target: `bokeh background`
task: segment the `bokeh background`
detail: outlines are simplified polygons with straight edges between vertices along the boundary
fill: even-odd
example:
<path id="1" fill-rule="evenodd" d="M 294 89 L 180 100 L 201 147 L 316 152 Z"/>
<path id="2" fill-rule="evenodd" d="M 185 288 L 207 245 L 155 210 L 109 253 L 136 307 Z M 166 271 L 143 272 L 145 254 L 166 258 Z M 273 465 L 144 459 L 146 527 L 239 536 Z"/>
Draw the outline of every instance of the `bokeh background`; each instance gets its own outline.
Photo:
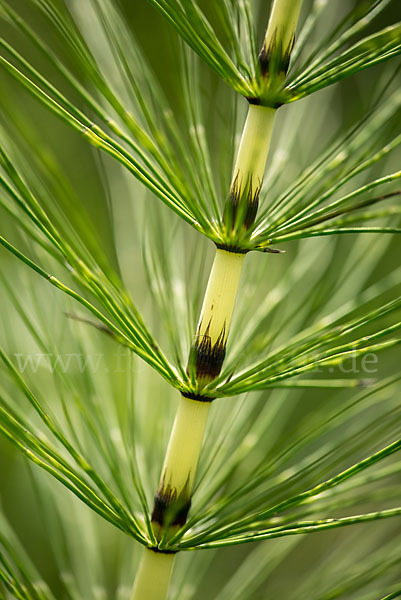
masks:
<path id="1" fill-rule="evenodd" d="M 182 224 L 149 192 L 44 109 L 4 73 L 0 72 L 2 124 L 16 132 L 16 142 L 29 138 L 23 149 L 34 165 L 60 165 L 68 180 L 57 182 L 68 191 L 62 211 L 67 211 L 74 227 L 92 234 L 94 248 L 99 248 L 122 274 L 126 285 L 161 343 L 168 347 L 168 337 L 146 266 L 146 246 L 160 226 L 167 253 L 177 254 L 177 268 L 183 270 L 188 287 L 181 294 L 191 297 L 192 314 L 196 316 L 213 254 L 213 246 Z M 3 512 L 16 537 L 57 598 L 64 598 L 66 581 L 72 598 L 127 598 L 141 548 L 88 509 L 47 474 L 26 462 L 6 439 L 0 438 L 1 498 Z M 394 557 L 401 528 L 398 520 L 325 533 L 211 552 L 206 556 L 183 556 L 176 574 L 171 598 L 236 598 L 242 583 L 235 575 L 240 566 L 251 573 L 257 563 L 263 566 L 255 575 L 249 598 L 378 598 L 401 576 L 401 569 L 396 563 L 380 583 L 367 577 L 366 568 L 374 557 L 374 550 L 394 541 Z M 126 370 L 134 369 L 136 390 L 146 389 L 154 421 L 147 426 L 153 449 L 142 460 L 150 481 L 157 480 L 161 459 L 176 406 L 176 396 L 144 363 L 129 360 L 107 336 L 67 317 L 66 312 L 76 312 L 74 305 L 12 257 L 0 249 L 1 286 L 0 305 L 0 337 L 10 353 L 24 361 L 31 354 L 35 363 L 25 363 L 27 376 L 49 401 L 57 392 L 48 364 L 38 358 L 37 346 L 16 308 L 15 296 L 27 310 L 30 322 L 46 331 L 62 360 L 67 360 L 66 375 L 77 381 L 82 375 L 81 358 L 91 354 L 96 363 L 92 371 L 98 376 L 99 386 L 114 401 L 123 420 Z M 327 311 L 348 301 L 357 290 L 364 289 L 398 267 L 400 259 L 400 241 L 390 236 L 344 237 L 289 243 L 280 259 L 250 256 L 248 276 L 242 284 L 241 309 L 252 311 L 290 272 L 297 260 L 305 273 L 274 313 L 275 327 L 297 321 L 293 301 L 314 297 L 304 321 L 311 324 L 326 306 Z M 280 186 L 290 182 L 321 150 L 328 138 L 363 115 L 386 74 L 391 79 L 395 66 L 378 66 L 298 103 L 281 109 L 274 133 L 272 156 L 283 163 Z M 145 0 L 116 0 L 156 74 L 177 116 L 184 110 L 178 74 L 178 59 L 181 48 L 176 33 Z M 246 102 L 241 100 L 234 104 L 231 91 L 203 66 L 199 94 L 207 116 L 205 126 L 216 167 L 228 181 L 233 149 L 233 128 L 245 118 Z M 340 402 L 339 392 L 296 390 L 283 393 L 265 392 L 253 400 L 256 411 L 270 401 L 273 427 L 271 442 L 272 453 L 297 430 L 300 423 L 313 420 L 315 411 L 328 410 Z M 15 0 L 15 7 L 49 42 L 79 77 L 77 67 L 31 1 Z M 37 68 L 63 89 L 64 84 L 45 59 L 1 18 L 0 32 L 24 54 L 30 56 Z M 357 376 L 383 378 L 399 371 L 400 356 L 397 350 L 379 356 L 376 373 Z M 28 249 L 30 245 L 4 210 L 0 212 L 1 234 Z M 399 4 L 393 1 L 374 24 L 375 29 L 394 22 L 399 15 Z M 332 3 L 331 18 L 337 21 L 353 3 L 347 0 Z M 262 37 L 270 2 L 255 2 Z M 354 590 L 341 593 L 343 573 L 355 578 Z M 86 0 L 67 0 L 86 19 Z M 213 21 L 215 0 L 200 2 Z M 79 592 L 67 571 L 72 567 L 82 586 Z M 386 173 L 399 164 L 400 154 L 386 164 Z M 330 592 L 325 587 L 337 580 L 339 588 Z M 216 409 L 222 416 L 231 398 Z M 285 401 L 286 413 L 281 418 L 278 406 Z M 161 405 L 168 419 L 157 419 Z M 82 354 L 81 338 L 90 341 Z M 394 475 L 394 486 L 400 486 L 400 476 Z M 375 417 L 373 405 L 366 422 Z M 62 542 L 53 540 L 56 530 Z M 192 576 L 182 581 L 189 568 Z M 304 1 L 305 14 L 311 3 Z M 344 391 L 341 399 L 355 391 Z M 367 497 L 365 509 L 372 505 Z M 70 198 L 78 198 L 75 207 Z"/>

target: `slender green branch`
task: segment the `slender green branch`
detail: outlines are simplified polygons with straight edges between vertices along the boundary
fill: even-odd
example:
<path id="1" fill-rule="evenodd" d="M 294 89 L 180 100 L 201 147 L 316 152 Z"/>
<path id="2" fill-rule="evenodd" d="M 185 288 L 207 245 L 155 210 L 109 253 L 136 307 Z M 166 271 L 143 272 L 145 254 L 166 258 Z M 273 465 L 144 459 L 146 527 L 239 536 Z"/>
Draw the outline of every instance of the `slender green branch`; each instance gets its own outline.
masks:
<path id="1" fill-rule="evenodd" d="M 263 540 L 315 532 L 347 526 L 363 522 L 369 522 L 393 517 L 401 515 L 401 506 L 396 508 L 370 513 L 335 519 L 335 518 L 318 521 L 296 523 L 290 527 L 274 528 L 265 532 L 255 533 L 249 536 L 240 536 L 218 541 L 198 545 L 198 549 L 218 548 Z M 184 545 L 181 549 L 186 549 Z"/>
<path id="2" fill-rule="evenodd" d="M 52 285 L 61 291 L 75 299 L 86 308 L 106 326 L 111 331 L 124 339 L 124 343 L 137 354 L 162 374 L 167 380 L 171 381 L 169 373 L 159 362 L 149 355 L 139 346 L 115 325 L 100 311 L 91 303 L 74 290 L 65 285 L 55 277 L 47 272 L 27 257 L 0 235 L 0 244 L 13 254 L 37 273 L 45 279 Z"/>

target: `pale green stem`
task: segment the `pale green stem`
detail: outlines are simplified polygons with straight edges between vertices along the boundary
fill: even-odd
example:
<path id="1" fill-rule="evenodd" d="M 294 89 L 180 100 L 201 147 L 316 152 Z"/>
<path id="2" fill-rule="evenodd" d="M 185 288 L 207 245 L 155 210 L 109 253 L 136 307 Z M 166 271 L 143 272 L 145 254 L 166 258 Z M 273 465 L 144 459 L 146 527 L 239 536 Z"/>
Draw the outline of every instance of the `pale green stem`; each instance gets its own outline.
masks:
<path id="1" fill-rule="evenodd" d="M 224 354 L 241 275 L 245 254 L 233 252 L 228 250 L 217 249 L 206 291 L 196 334 L 196 344 L 205 354 L 207 350 L 206 345 L 210 345 L 210 350 L 214 355 Z M 260 188 L 262 181 L 271 139 L 275 113 L 274 109 L 254 105 L 250 105 L 241 140 L 233 173 L 231 186 L 235 185 L 239 195 L 244 187 L 253 183 L 255 188 Z M 213 379 L 217 374 L 214 368 L 222 365 L 205 364 L 202 368 L 207 370 L 210 365 L 212 373 L 198 373 L 198 378 Z"/>
<path id="2" fill-rule="evenodd" d="M 169 584 L 174 562 L 175 554 L 159 553 L 149 549 L 145 548 L 141 561 L 139 569 L 136 575 L 133 591 L 132 600 L 164 600 L 167 596 Z"/>
<path id="3" fill-rule="evenodd" d="M 193 350 L 193 355 L 199 392 L 194 398 L 181 397 L 175 421 L 168 446 L 153 510 L 152 520 L 156 537 L 160 540 L 166 532 L 166 524 L 170 530 L 184 524 L 189 510 L 195 477 L 209 410 L 211 404 L 201 395 L 203 386 L 219 374 L 224 357 L 227 339 L 238 290 L 245 254 L 217 249 L 206 291 Z M 250 179 L 254 177 L 261 182 L 269 148 L 275 110 L 258 106 L 250 106 L 235 166 L 233 180 L 239 175 Z M 168 514 L 168 507 L 174 510 L 176 514 Z"/>
<path id="4" fill-rule="evenodd" d="M 178 517 L 169 524 L 169 530 L 173 533 L 179 526 L 184 524 L 189 509 L 198 462 L 211 403 L 181 396 L 177 413 L 167 450 L 158 491 L 156 495 L 152 521 L 156 537 L 160 540 L 165 532 L 164 514 L 165 506 L 177 504 Z M 220 341 L 224 350 L 232 317 L 245 255 L 217 249 L 207 288 L 199 322 L 197 340 L 209 339 L 211 349 Z M 254 176 L 261 181 L 269 147 L 275 110 L 263 107 L 250 106 L 241 142 L 235 169 L 246 177 Z M 174 555 L 146 550 L 136 579 L 133 600 L 161 600 L 166 597 Z"/>
<path id="5" fill-rule="evenodd" d="M 200 391 L 203 386 L 215 378 L 219 373 L 224 359 L 227 340 L 238 289 L 245 255 L 238 253 L 234 253 L 221 249 L 217 249 L 209 279 L 199 320 L 193 351 L 196 370 L 196 378 Z"/>
<path id="6" fill-rule="evenodd" d="M 215 257 L 207 287 L 198 325 L 196 343 L 199 348 L 203 343 L 203 351 L 206 352 L 206 343 L 210 345 L 210 349 L 214 355 L 219 355 L 224 359 L 225 348 L 237 295 L 245 254 L 217 248 Z M 255 189 L 261 186 L 268 153 L 276 110 L 269 108 L 250 104 L 233 172 L 231 186 L 235 185 L 238 195 L 247 186 L 253 183 Z M 200 373 L 201 378 L 212 379 L 218 374 L 213 369 L 222 365 L 209 365 L 202 366 L 206 369 L 210 366 L 212 373 Z"/>
<path id="7" fill-rule="evenodd" d="M 280 42 L 284 51 L 292 46 L 299 15 L 302 3 L 302 0 L 274 0 L 274 1 L 265 36 L 264 45 L 267 49 L 271 44 Z"/>
<path id="8" fill-rule="evenodd" d="M 247 117 L 242 135 L 232 178 L 231 187 L 236 180 L 240 188 L 252 181 L 255 187 L 260 187 L 262 183 L 268 154 L 269 151 L 276 109 L 271 108 L 258 105 L 250 104 Z"/>
<path id="9" fill-rule="evenodd" d="M 227 247 L 226 249 L 217 249 L 205 295 L 189 367 L 194 368 L 200 392 L 192 398 L 181 397 L 176 417 L 167 449 L 158 491 L 156 495 L 152 520 L 156 537 L 162 541 L 168 532 L 172 533 L 185 523 L 191 500 L 198 462 L 211 403 L 201 395 L 202 387 L 219 374 L 224 359 L 226 343 L 236 299 L 245 255 Z M 250 104 L 233 173 L 231 188 L 260 190 L 269 150 L 276 109 Z M 175 555 L 146 549 L 135 582 L 133 600 L 163 600 L 166 596 Z M 301 4 L 300 0 L 275 0 L 266 35 L 268 41 L 271 28 L 277 31 L 276 35 L 283 36 L 284 42 L 293 37 Z M 169 508 L 174 510 L 169 515 Z"/>
<path id="10" fill-rule="evenodd" d="M 182 497 L 183 505 L 189 502 L 191 497 L 201 448 L 208 415 L 210 407 L 210 402 L 201 402 L 181 396 L 169 442 L 167 449 L 160 482 L 159 495 L 174 493 L 177 499 Z"/>

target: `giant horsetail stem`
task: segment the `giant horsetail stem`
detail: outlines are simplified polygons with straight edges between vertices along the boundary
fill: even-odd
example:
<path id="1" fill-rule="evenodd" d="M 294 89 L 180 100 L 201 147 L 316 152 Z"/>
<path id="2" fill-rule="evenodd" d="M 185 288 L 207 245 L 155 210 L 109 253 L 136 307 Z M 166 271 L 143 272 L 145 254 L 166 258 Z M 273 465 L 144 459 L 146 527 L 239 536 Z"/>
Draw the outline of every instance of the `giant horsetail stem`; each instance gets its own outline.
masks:
<path id="1" fill-rule="evenodd" d="M 302 3 L 302 0 L 275 0 L 273 5 L 266 32 L 262 49 L 259 55 L 259 61 L 262 75 L 271 74 L 272 68 L 277 73 L 286 74 L 288 69 L 291 53 L 295 39 L 295 32 Z"/>
<path id="2" fill-rule="evenodd" d="M 212 398 L 202 393 L 203 388 L 219 375 L 225 357 L 226 345 L 246 251 L 241 247 L 241 243 L 249 234 L 257 213 L 259 196 L 268 154 L 275 115 L 277 107 L 266 106 L 249 98 L 249 108 L 233 172 L 229 195 L 223 212 L 223 226 L 227 243 L 217 248 L 205 295 L 197 330 L 188 361 L 188 373 L 194 387 L 194 394 L 182 394 L 166 453 L 158 490 L 155 495 L 152 522 L 155 536 L 158 541 L 158 548 L 145 551 L 134 588 L 133 600 L 161 600 L 166 597 L 174 556 L 168 550 L 168 540 L 186 521 L 190 507 L 197 467 Z M 295 30 L 302 0 L 274 0 L 273 6 L 262 50 L 259 56 L 262 77 L 267 85 L 272 72 L 268 67 L 269 59 L 277 65 L 278 48 L 284 60 L 279 59 L 285 77 L 294 40 Z"/>
<path id="3" fill-rule="evenodd" d="M 165 598 L 168 588 L 174 561 L 174 554 L 166 553 L 160 553 L 151 549 L 145 548 L 139 570 L 136 576 L 133 592 L 133 600 L 161 600 Z"/>
<path id="4" fill-rule="evenodd" d="M 250 104 L 233 172 L 229 195 L 225 205 L 223 218 L 228 242 L 226 248 L 232 252 L 236 250 L 239 242 L 247 237 L 247 232 L 254 223 L 258 208 L 259 199 L 270 143 L 276 110 L 272 108 Z"/>
<path id="5" fill-rule="evenodd" d="M 202 389 L 220 373 L 225 356 L 226 344 L 240 280 L 245 254 L 229 244 L 226 248 L 217 248 L 205 295 L 197 330 L 188 361 L 188 371 L 196 391 L 190 397 L 182 396 L 171 435 L 162 472 L 158 490 L 155 496 L 152 520 L 155 535 L 159 541 L 166 537 L 169 529 L 172 534 L 185 523 L 191 502 L 194 481 L 211 399 L 202 395 Z M 260 188 L 270 143 L 275 110 L 265 107 L 250 105 L 233 173 L 232 184 L 247 188 L 255 180 Z"/>
<path id="6" fill-rule="evenodd" d="M 176 527 L 185 524 L 190 505 L 196 470 L 210 406 L 210 402 L 201 402 L 182 395 L 171 434 L 164 462 L 159 488 L 155 496 L 152 520 L 156 537 L 160 534 L 163 526 Z"/>
<path id="7" fill-rule="evenodd" d="M 258 201 L 270 144 L 276 110 L 271 108 L 250 104 L 234 168 L 229 195 L 224 210 L 224 221 L 229 240 L 226 245 L 217 248 L 205 295 L 194 343 L 191 350 L 188 368 L 189 373 L 195 380 L 201 393 L 203 386 L 219 376 L 225 356 L 227 340 L 246 251 L 241 250 L 237 236 L 244 238 L 255 219 L 258 207 Z"/>
<path id="8" fill-rule="evenodd" d="M 227 338 L 232 317 L 244 259 L 245 255 L 241 253 L 234 253 L 221 249 L 217 249 L 206 291 L 195 338 L 190 355 L 188 370 L 191 371 L 191 367 L 195 371 L 194 375 L 200 389 L 205 384 L 217 377 L 221 370 L 225 355 Z"/>

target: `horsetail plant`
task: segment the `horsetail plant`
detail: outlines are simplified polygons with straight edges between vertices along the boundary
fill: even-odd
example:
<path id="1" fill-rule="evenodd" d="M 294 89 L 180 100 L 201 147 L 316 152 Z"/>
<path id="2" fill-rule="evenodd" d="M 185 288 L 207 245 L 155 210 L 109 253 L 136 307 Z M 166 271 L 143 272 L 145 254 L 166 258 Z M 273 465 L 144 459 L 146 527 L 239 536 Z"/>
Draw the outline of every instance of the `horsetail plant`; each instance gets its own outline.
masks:
<path id="1" fill-rule="evenodd" d="M 213 426 L 215 400 L 267 389 L 357 390 L 355 398 L 326 421 L 336 427 L 354 411 L 397 388 L 397 375 L 376 383 L 364 379 L 316 377 L 314 371 L 329 373 L 348 359 L 391 350 L 399 345 L 401 299 L 393 294 L 399 283 L 398 269 L 370 285 L 361 284 L 356 297 L 332 309 L 315 322 L 313 305 L 307 315 L 300 304 L 285 324 L 289 335 L 283 340 L 271 317 L 280 313 L 280 298 L 292 299 L 291 276 L 258 306 L 252 319 L 248 306 L 239 306 L 233 346 L 229 334 L 246 256 L 255 250 L 260 260 L 281 261 L 284 241 L 357 233 L 400 234 L 397 218 L 400 190 L 396 187 L 401 176 L 392 159 L 401 142 L 399 124 L 401 95 L 394 85 L 398 70 L 386 71 L 365 114 L 329 141 L 318 157 L 279 190 L 280 160 L 270 149 L 274 126 L 285 104 L 289 115 L 295 102 L 371 66 L 377 65 L 401 53 L 401 24 L 365 35 L 391 1 L 381 0 L 357 5 L 331 29 L 325 19 L 331 8 L 327 1 L 274 0 L 263 41 L 259 44 L 251 2 L 224 2 L 211 9 L 209 21 L 196 1 L 148 0 L 172 24 L 185 44 L 180 45 L 182 105 L 185 132 L 125 21 L 111 0 L 92 0 L 81 7 L 70 1 L 33 0 L 32 9 L 60 39 L 67 56 L 61 58 L 8 1 L 0 0 L 1 15 L 10 40 L 18 32 L 51 66 L 56 85 L 11 42 L 1 38 L 1 64 L 7 74 L 55 117 L 129 172 L 191 228 L 214 243 L 216 249 L 195 332 L 186 339 L 170 305 L 175 277 L 163 263 L 163 230 L 148 241 L 151 249 L 144 257 L 151 285 L 159 285 L 156 298 L 171 334 L 173 360 L 164 352 L 126 289 L 118 268 L 113 266 L 88 222 L 83 236 L 69 211 L 80 204 L 63 175 L 36 146 L 32 127 L 5 102 L 0 155 L 1 206 L 23 237 L 15 243 L 1 236 L 1 246 L 91 314 L 87 316 L 68 311 L 71 321 L 94 327 L 142 359 L 180 395 L 157 489 L 149 506 L 148 486 L 142 483 L 131 442 L 120 456 L 101 417 L 93 427 L 82 397 L 77 405 L 87 428 L 106 453 L 113 484 L 97 470 L 88 445 L 80 443 L 74 422 L 62 399 L 66 430 L 18 369 L 5 349 L 0 354 L 7 373 L 54 442 L 42 435 L 2 392 L 1 431 L 25 455 L 59 480 L 92 509 L 145 547 L 130 599 L 166 599 L 175 556 L 179 551 L 217 548 L 347 526 L 401 515 L 400 505 L 335 518 L 326 516 L 332 508 L 345 507 L 353 482 L 360 483 L 363 501 L 366 470 L 376 465 L 378 481 L 394 473 L 380 463 L 401 449 L 395 406 L 381 418 L 394 427 L 385 444 L 360 456 L 358 438 L 347 437 L 357 459 L 322 477 L 304 464 L 287 488 L 268 461 L 256 459 L 249 481 L 239 488 L 236 474 L 244 463 L 245 445 L 233 450 L 232 459 L 201 489 L 210 471 L 197 472 L 206 429 Z M 189 91 L 198 87 L 202 68 L 195 54 L 247 103 L 247 113 L 231 174 L 224 171 L 219 181 L 210 142 L 204 132 L 202 106 Z M 50 591 L 37 592 L 6 543 L 1 573 L 5 588 L 17 598 L 51 598 Z M 26 319 L 31 337 L 45 355 L 52 355 L 51 342 Z M 314 446 L 314 426 L 294 443 L 294 449 L 311 443 L 311 456 L 324 460 Z M 54 376 L 74 399 L 82 394 L 59 368 Z M 133 473 L 135 499 L 119 461 Z M 8 292 L 23 319 L 24 311 L 10 287 Z M 307 272 L 294 268 L 294 280 L 301 284 Z M 191 511 L 196 480 L 201 498 Z M 334 444 L 327 454 L 330 460 L 341 449 Z M 291 447 L 277 458 L 277 464 L 292 452 Z M 245 423 L 254 424 L 251 407 Z M 206 455 L 213 463 L 213 451 L 205 449 Z M 163 222 L 150 207 L 148 214 Z M 385 208 L 369 210 L 381 201 Z M 36 147 L 37 158 L 29 159 Z"/>
<path id="2" fill-rule="evenodd" d="M 300 3 L 275 2 L 259 59 L 261 68 L 262 92 L 259 98 L 251 98 L 248 114 L 238 152 L 228 196 L 223 215 L 223 225 L 226 243 L 217 245 L 215 258 L 207 287 L 195 338 L 189 358 L 188 371 L 194 391 L 181 393 L 181 399 L 168 447 L 158 490 L 155 497 L 152 515 L 156 537 L 160 540 L 168 539 L 168 534 L 185 524 L 191 504 L 195 475 L 212 397 L 202 394 L 205 384 L 210 383 L 220 374 L 225 356 L 227 340 L 246 252 L 242 244 L 255 220 L 272 131 L 276 108 L 264 104 L 265 90 L 276 77 L 282 77 L 286 72 L 294 39 Z M 155 554 L 153 549 L 145 555 L 136 580 L 133 598 L 163 597 L 167 588 L 174 555 L 162 553 Z M 154 578 L 158 564 L 160 564 L 160 577 Z M 269 69 L 269 63 L 274 65 L 274 71 Z"/>

